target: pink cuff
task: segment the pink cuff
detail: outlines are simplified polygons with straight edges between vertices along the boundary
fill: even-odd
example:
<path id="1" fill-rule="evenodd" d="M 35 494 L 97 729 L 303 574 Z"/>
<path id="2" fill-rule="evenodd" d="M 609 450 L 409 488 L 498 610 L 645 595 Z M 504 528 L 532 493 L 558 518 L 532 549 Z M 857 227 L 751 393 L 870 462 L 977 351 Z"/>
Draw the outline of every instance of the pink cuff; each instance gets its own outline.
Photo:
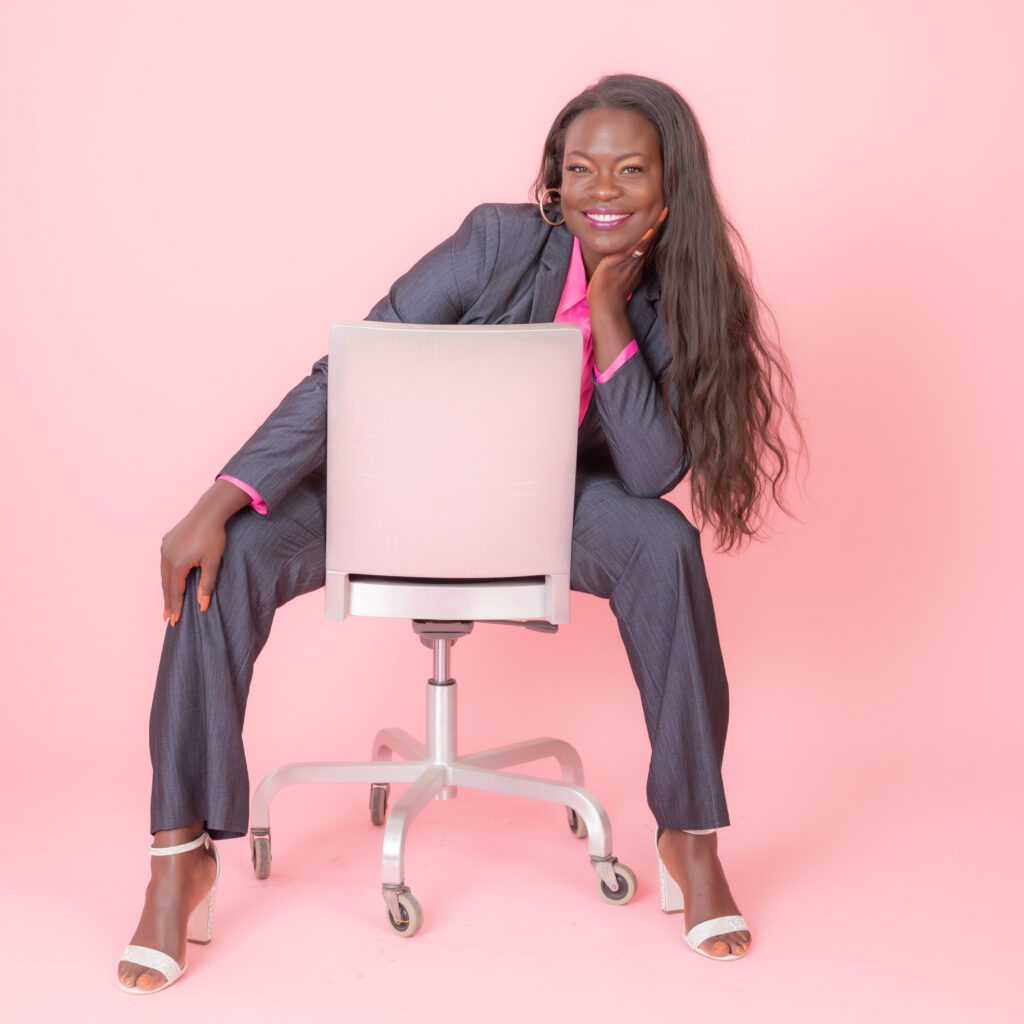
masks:
<path id="1" fill-rule="evenodd" d="M 598 371 L 595 365 L 594 372 L 594 377 L 597 382 L 602 383 L 606 382 L 611 379 L 618 370 L 633 356 L 638 352 L 638 345 L 635 339 L 624 348 L 606 370 L 602 371 Z"/>
<path id="2" fill-rule="evenodd" d="M 266 504 L 260 495 L 251 487 L 238 479 L 226 474 L 221 474 L 217 479 L 226 481 L 241 489 L 251 498 L 250 506 L 258 513 L 264 515 L 268 514 L 268 510 Z"/>

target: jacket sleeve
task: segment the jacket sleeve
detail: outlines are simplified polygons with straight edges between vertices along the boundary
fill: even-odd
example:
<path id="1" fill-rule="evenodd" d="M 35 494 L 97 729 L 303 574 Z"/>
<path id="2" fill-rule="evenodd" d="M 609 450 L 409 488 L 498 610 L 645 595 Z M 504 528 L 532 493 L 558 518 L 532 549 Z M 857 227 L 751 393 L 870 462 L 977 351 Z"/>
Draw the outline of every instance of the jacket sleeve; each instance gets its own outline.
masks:
<path id="1" fill-rule="evenodd" d="M 492 206 L 473 209 L 455 234 L 420 259 L 369 312 L 368 321 L 444 324 L 458 322 L 484 286 L 493 268 L 497 246 L 498 217 Z M 311 373 L 287 393 L 279 405 L 219 473 L 239 479 L 261 495 L 271 516 L 279 503 L 307 474 L 322 469 L 326 462 L 327 428 L 327 360 L 326 356 L 314 364 Z"/>
<path id="2" fill-rule="evenodd" d="M 613 464 L 628 493 L 638 497 L 659 497 L 676 487 L 689 469 L 690 457 L 672 421 L 664 395 L 664 386 L 670 363 L 669 350 L 660 321 L 655 321 L 640 346 L 640 351 L 626 362 L 605 382 L 595 380 L 593 401 L 597 403 Z M 639 338 L 641 332 L 634 323 Z"/>

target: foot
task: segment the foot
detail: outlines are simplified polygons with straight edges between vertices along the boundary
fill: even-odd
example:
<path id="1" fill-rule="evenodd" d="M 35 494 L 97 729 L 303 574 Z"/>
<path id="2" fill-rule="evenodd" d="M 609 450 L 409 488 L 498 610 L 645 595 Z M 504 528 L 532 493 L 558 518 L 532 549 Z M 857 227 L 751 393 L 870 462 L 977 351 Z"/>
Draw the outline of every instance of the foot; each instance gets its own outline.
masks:
<path id="1" fill-rule="evenodd" d="M 677 830 L 665 830 L 658 839 L 659 854 L 669 873 L 680 886 L 683 892 L 686 928 L 687 933 L 700 923 L 717 917 L 736 915 L 740 912 L 731 894 L 717 852 L 718 834 L 695 835 Z M 742 956 L 748 951 L 751 941 L 751 934 L 745 930 L 712 937 L 701 944 L 700 950 L 713 957 Z"/>
<path id="2" fill-rule="evenodd" d="M 144 906 L 138 926 L 131 940 L 131 944 L 159 950 L 169 955 L 181 966 L 186 961 L 186 929 L 190 913 L 207 895 L 216 878 L 216 864 L 212 854 L 203 846 L 187 853 L 151 858 L 151 880 L 147 888 Z M 161 972 L 123 960 L 118 964 L 118 978 L 123 985 L 149 991 L 160 988 L 167 980 Z M 153 846 L 164 847 L 182 844 L 198 837 L 203 831 L 202 823 L 183 828 L 158 832 L 154 836 Z"/>

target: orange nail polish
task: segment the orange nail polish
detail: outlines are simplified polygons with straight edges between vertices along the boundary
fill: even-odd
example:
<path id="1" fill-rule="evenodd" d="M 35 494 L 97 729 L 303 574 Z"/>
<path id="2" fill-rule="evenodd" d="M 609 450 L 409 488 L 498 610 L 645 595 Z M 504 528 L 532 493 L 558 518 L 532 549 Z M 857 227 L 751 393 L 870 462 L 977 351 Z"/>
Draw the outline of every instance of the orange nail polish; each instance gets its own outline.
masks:
<path id="1" fill-rule="evenodd" d="M 163 620 L 166 621 L 169 619 L 170 615 L 169 611 L 165 608 L 163 611 Z"/>
<path id="2" fill-rule="evenodd" d="M 200 611 L 202 612 L 206 612 L 210 604 L 211 598 L 205 595 L 200 597 L 199 603 Z"/>

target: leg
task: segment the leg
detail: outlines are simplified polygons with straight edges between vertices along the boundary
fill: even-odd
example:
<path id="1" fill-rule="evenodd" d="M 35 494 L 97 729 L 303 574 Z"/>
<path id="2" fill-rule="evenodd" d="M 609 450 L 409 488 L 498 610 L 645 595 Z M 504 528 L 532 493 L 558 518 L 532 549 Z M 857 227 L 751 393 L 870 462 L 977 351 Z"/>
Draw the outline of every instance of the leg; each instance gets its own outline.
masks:
<path id="1" fill-rule="evenodd" d="M 629 496 L 613 473 L 581 473 L 578 479 L 573 535 L 572 588 L 610 599 L 638 688 L 652 747 L 647 789 L 648 801 L 659 827 L 665 830 L 660 846 L 667 867 L 683 888 L 688 928 L 709 918 L 737 913 L 717 856 L 717 835 L 693 836 L 681 830 L 718 828 L 729 823 L 721 773 L 728 714 L 727 684 L 697 530 L 667 501 Z M 737 948 L 748 933 L 737 933 Z M 701 947 L 713 952 L 713 940 Z"/>
<path id="2" fill-rule="evenodd" d="M 267 518 L 243 511 L 228 522 L 226 547 L 210 608 L 200 614 L 195 595 L 197 573 L 189 578 L 181 621 L 166 630 L 150 723 L 150 741 L 154 772 L 150 827 L 156 846 L 173 846 L 197 836 L 205 827 L 215 839 L 243 835 L 247 832 L 249 789 L 241 732 L 254 661 L 266 642 L 276 608 L 298 595 L 324 585 L 325 494 L 321 477 L 309 477 Z M 212 857 L 200 850 L 192 854 L 152 859 L 152 875 L 142 915 L 131 944 L 163 950 L 183 965 L 185 952 L 185 925 L 188 915 L 212 883 Z M 124 984 L 154 989 L 164 982 L 161 973 L 121 961 L 118 975 Z"/>
<path id="3" fill-rule="evenodd" d="M 270 516 L 262 517 L 245 510 L 228 522 L 226 547 L 209 610 L 199 613 L 196 603 L 197 572 L 189 577 L 181 621 L 166 630 L 150 721 L 150 743 L 154 772 L 151 808 L 152 833 L 203 820 L 213 839 L 246 835 L 249 798 L 248 774 L 242 743 L 242 727 L 254 662 L 267 641 L 276 609 L 294 597 L 323 586 L 325 577 L 325 496 L 321 478 L 311 477 L 301 483 Z"/>

